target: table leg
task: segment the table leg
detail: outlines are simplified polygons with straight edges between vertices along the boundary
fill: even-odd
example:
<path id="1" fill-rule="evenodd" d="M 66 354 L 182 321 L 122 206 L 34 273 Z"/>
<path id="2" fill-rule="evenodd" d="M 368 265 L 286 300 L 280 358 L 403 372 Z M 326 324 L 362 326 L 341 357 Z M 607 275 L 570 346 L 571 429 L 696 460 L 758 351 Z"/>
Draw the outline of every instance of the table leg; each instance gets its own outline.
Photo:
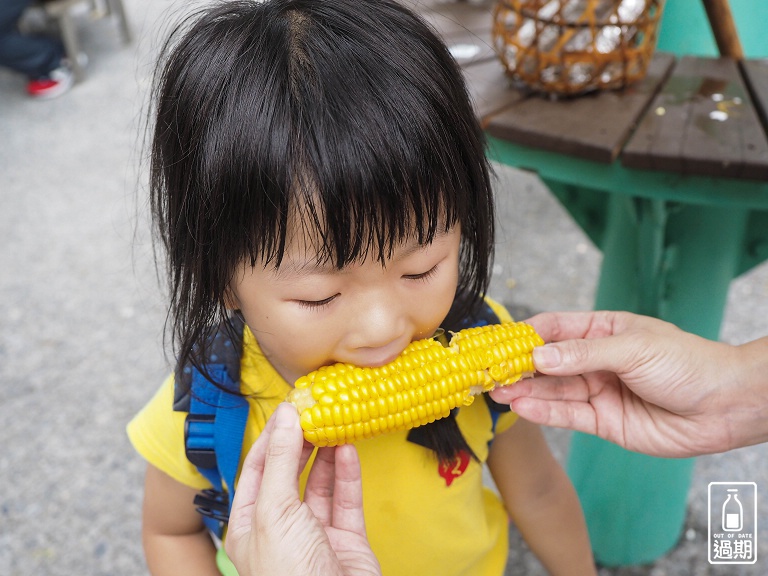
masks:
<path id="1" fill-rule="evenodd" d="M 122 36 L 123 42 L 127 44 L 131 41 L 131 32 L 122 0 L 107 0 L 110 12 L 116 17 L 120 30 Z"/>
<path id="2" fill-rule="evenodd" d="M 596 298 L 596 308 L 629 310 L 662 318 L 706 338 L 717 340 L 731 280 L 739 273 L 745 242 L 748 210 L 733 207 L 688 205 L 660 200 L 635 198 L 613 195 L 609 201 L 609 213 L 602 248 L 604 257 Z"/>
<path id="3" fill-rule="evenodd" d="M 571 440 L 567 470 L 579 496 L 585 515 L 595 560 L 604 566 L 625 566 L 652 562 L 672 549 L 677 542 L 685 519 L 687 499 L 694 465 L 694 459 L 661 459 L 627 451 L 611 443 L 590 435 L 575 432 Z"/>
<path id="4" fill-rule="evenodd" d="M 71 15 L 69 9 L 65 9 L 58 17 L 58 21 L 63 43 L 69 63 L 73 71 L 74 78 L 76 82 L 80 82 L 84 80 L 85 76 L 85 71 L 79 59 L 80 51 L 79 42 L 75 25 Z"/>
<path id="5" fill-rule="evenodd" d="M 712 339 L 717 339 L 731 279 L 736 275 L 743 251 L 747 214 L 745 209 L 686 205 L 659 200 L 612 195 L 609 200 L 607 224 L 602 243 L 604 258 L 595 305 L 597 309 L 629 310 L 666 319 L 687 330 Z M 607 565 L 628 565 L 650 562 L 667 552 L 677 543 L 684 522 L 688 489 L 693 469 L 693 459 L 659 459 L 630 452 L 592 436 L 577 433 L 573 437 L 567 467 L 582 502 L 596 559 L 599 563 Z"/>

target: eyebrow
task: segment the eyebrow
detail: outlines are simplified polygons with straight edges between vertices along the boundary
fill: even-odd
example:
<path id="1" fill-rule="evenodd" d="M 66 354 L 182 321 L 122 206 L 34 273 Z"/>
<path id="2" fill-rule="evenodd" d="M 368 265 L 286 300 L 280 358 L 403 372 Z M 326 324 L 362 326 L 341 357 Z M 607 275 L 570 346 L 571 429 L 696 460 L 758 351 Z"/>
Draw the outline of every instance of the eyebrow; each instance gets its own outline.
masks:
<path id="1" fill-rule="evenodd" d="M 274 273 L 278 278 L 283 276 L 290 275 L 300 276 L 318 273 L 331 275 L 340 273 L 344 270 L 338 268 L 329 260 L 323 262 L 307 260 L 307 261 L 296 260 L 289 258 L 284 258 L 279 267 L 274 269 Z"/>
<path id="2" fill-rule="evenodd" d="M 274 273 L 278 278 L 289 275 L 300 276 L 315 274 L 338 275 L 344 273 L 344 268 L 339 268 L 329 260 L 322 261 L 302 260 L 297 260 L 286 256 L 278 268 L 274 268 Z M 413 242 L 398 250 L 395 250 L 392 260 L 402 260 L 423 249 L 430 244 L 419 244 L 418 242 Z M 435 231 L 432 243 L 447 235 L 450 230 L 446 230 L 441 227 Z"/>

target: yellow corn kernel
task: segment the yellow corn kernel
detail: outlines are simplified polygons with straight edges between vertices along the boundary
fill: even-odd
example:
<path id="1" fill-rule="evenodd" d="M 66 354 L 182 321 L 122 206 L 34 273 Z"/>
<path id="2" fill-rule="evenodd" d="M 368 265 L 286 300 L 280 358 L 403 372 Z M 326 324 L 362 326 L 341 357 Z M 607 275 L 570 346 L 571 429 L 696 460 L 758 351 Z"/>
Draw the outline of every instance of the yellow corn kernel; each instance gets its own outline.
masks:
<path id="1" fill-rule="evenodd" d="M 493 389 L 497 385 L 508 385 L 533 374 L 532 349 L 545 343 L 529 324 L 511 322 L 466 329 L 454 334 L 446 347 L 434 338 L 411 342 L 394 362 L 375 368 L 364 368 L 342 363 L 323 367 L 297 380 L 287 399 L 299 409 L 301 425 L 306 439 L 317 446 L 333 446 L 389 432 L 417 427 L 447 416 L 454 407 L 471 404 L 477 394 Z"/>

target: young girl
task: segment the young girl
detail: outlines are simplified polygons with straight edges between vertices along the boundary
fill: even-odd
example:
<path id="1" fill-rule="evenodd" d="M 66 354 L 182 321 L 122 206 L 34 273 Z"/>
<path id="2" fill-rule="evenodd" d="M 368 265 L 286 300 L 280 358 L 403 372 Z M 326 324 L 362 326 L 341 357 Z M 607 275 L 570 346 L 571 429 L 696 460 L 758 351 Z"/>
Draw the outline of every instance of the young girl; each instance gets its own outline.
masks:
<path id="1" fill-rule="evenodd" d="M 484 301 L 493 243 L 492 193 L 483 140 L 457 66 L 435 34 L 403 6 L 389 0 L 229 0 L 198 13 L 172 34 L 159 68 L 151 167 L 151 200 L 157 231 L 166 251 L 171 297 L 170 315 L 179 366 L 194 366 L 204 374 L 212 335 L 220 324 L 242 349 L 238 391 L 248 402 L 249 415 L 244 435 L 230 438 L 248 449 L 299 376 L 335 361 L 375 367 L 393 360 L 411 341 L 431 336 L 440 326 L 454 330 L 472 324 L 511 319 L 503 307 Z M 508 553 L 507 526 L 510 517 L 551 574 L 595 574 L 587 534 L 575 492 L 536 427 L 480 399 L 452 416 L 421 428 L 358 442 L 368 536 L 385 575 L 501 575 Z M 152 574 L 217 574 L 216 550 L 192 499 L 211 484 L 185 456 L 184 412 L 174 411 L 174 397 L 188 393 L 186 379 L 170 377 L 127 429 L 132 443 L 147 461 L 143 537 L 147 560 Z M 483 485 L 482 466 L 488 464 L 501 498 Z"/>

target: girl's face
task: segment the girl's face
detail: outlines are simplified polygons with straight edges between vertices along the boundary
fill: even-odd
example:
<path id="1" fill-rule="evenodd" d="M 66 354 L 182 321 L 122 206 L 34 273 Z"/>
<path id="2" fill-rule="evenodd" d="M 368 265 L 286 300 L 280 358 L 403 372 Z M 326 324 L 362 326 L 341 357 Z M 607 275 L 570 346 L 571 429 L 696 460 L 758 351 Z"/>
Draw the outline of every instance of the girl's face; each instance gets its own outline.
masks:
<path id="1" fill-rule="evenodd" d="M 314 249 L 300 237 L 289 238 L 284 258 L 278 270 L 272 265 L 243 266 L 232 287 L 232 304 L 239 308 L 267 358 L 279 373 L 291 384 L 299 377 L 324 365 L 342 362 L 371 367 L 379 366 L 391 361 L 412 341 L 431 336 L 446 316 L 453 302 L 458 281 L 460 230 L 458 224 L 446 232 L 438 232 L 432 244 L 422 246 L 414 239 L 397 246 L 385 265 L 373 258 L 338 269 L 330 264 L 319 264 Z"/>

